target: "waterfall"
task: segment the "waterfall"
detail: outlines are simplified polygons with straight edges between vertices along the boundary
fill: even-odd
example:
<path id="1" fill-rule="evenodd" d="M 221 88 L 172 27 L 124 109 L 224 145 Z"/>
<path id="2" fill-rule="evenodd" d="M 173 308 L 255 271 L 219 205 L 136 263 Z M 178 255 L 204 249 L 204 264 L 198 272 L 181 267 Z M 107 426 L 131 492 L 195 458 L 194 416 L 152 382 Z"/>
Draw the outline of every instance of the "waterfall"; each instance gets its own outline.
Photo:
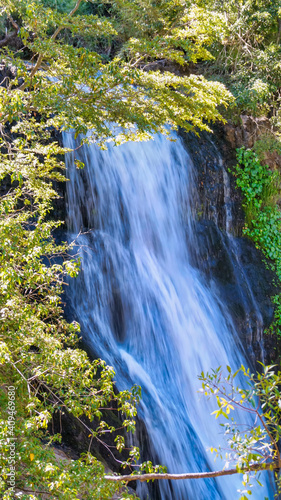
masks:
<path id="1" fill-rule="evenodd" d="M 142 399 L 138 413 L 145 423 L 149 438 L 153 460 L 167 466 L 169 472 L 205 471 L 214 469 L 213 456 L 205 449 L 223 442 L 219 422 L 209 415 L 214 408 L 210 402 L 198 395 L 199 383 L 196 375 L 221 365 L 230 365 L 234 370 L 244 361 L 244 354 L 227 308 L 206 283 L 202 273 L 191 265 L 191 256 L 198 242 L 196 238 L 194 204 L 196 198 L 195 173 L 191 160 L 180 139 L 171 142 L 161 136 L 155 136 L 153 140 L 143 143 L 129 143 L 116 147 L 109 145 L 108 151 L 101 151 L 93 145 L 80 147 L 65 156 L 69 181 L 67 185 L 67 220 L 70 238 L 74 238 L 83 229 L 77 240 L 82 264 L 82 271 L 77 279 L 71 281 L 69 295 L 70 306 L 75 317 L 81 325 L 84 340 L 91 351 L 113 366 L 116 372 L 117 387 L 121 390 L 130 387 L 132 383 L 142 385 Z M 232 476 L 215 480 L 180 481 L 176 482 L 159 481 L 158 497 L 162 500 L 234 500 L 240 498 L 237 489 L 241 487 L 241 477 Z M 274 498 L 266 486 L 264 488 L 254 487 L 253 499 Z M 64 146 L 71 148 L 76 147 L 73 133 L 64 133 Z M 83 170 L 75 169 L 74 156 L 86 164 Z M 137 492 L 145 499 L 147 491 L 140 488 Z M 223 466 L 217 461 L 216 468 Z"/>

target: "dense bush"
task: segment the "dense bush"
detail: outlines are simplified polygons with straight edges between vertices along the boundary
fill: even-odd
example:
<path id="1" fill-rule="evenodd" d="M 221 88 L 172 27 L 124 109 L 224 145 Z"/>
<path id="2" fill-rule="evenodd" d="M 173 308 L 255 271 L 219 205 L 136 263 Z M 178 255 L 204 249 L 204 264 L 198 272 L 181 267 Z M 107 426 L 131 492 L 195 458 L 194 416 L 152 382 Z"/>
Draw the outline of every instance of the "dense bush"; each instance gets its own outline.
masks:
<path id="1" fill-rule="evenodd" d="M 261 163 L 256 153 L 249 149 L 241 148 L 237 154 L 238 164 L 235 169 L 236 183 L 241 190 L 244 196 L 244 200 L 243 204 L 246 215 L 246 224 L 244 230 L 244 234 L 251 238 L 268 259 L 272 269 L 276 272 L 280 288 L 281 280 L 281 211 L 277 203 L 278 197 L 280 195 L 281 181 L 279 171 L 272 172 L 269 167 Z M 277 294 L 274 299 L 275 307 L 275 320 L 271 326 L 270 331 L 276 333 L 281 341 L 281 294 Z"/>

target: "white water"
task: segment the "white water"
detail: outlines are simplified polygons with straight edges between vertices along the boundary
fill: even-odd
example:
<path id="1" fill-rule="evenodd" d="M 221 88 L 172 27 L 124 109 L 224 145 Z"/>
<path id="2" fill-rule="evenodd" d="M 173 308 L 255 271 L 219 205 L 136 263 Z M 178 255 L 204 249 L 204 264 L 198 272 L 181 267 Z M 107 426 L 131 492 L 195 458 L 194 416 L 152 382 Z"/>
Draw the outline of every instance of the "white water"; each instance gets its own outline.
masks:
<path id="1" fill-rule="evenodd" d="M 139 413 L 145 422 L 155 460 L 168 467 L 169 472 L 202 471 L 221 467 L 220 463 L 214 464 L 213 457 L 205 448 L 223 443 L 219 423 L 210 414 L 213 408 L 207 400 L 199 398 L 197 374 L 220 365 L 229 365 L 235 369 L 244 361 L 237 335 L 225 307 L 209 289 L 200 273 L 191 266 L 189 257 L 196 243 L 194 235 L 193 202 L 197 192 L 194 187 L 192 162 L 180 141 L 170 142 L 158 135 L 154 140 L 146 143 L 128 143 L 117 148 L 112 146 L 108 151 L 100 151 L 94 146 L 85 146 L 74 153 L 87 165 L 83 171 L 74 168 L 72 153 L 66 157 L 69 180 L 67 184 L 68 208 L 68 227 L 74 237 L 81 229 L 92 229 L 89 233 L 78 237 L 83 272 L 71 285 L 71 305 L 76 319 L 80 322 L 85 340 L 95 353 L 115 368 L 117 376 L 117 385 L 120 389 L 127 388 L 133 383 L 140 384 L 143 390 L 143 397 Z M 235 500 L 240 497 L 236 489 L 241 487 L 241 478 L 233 476 L 225 479 L 204 481 L 159 482 L 161 500 Z M 253 499 L 274 498 L 265 488 L 253 489 Z M 73 134 L 64 133 L 65 147 L 74 147 Z M 139 494 L 146 495 L 145 489 Z"/>

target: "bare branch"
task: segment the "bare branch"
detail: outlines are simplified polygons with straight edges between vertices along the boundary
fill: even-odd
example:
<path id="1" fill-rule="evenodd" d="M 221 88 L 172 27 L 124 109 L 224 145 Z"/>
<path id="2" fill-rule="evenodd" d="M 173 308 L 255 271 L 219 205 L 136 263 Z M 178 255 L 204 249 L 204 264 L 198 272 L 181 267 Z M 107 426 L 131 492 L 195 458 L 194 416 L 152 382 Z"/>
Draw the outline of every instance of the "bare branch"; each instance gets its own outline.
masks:
<path id="1" fill-rule="evenodd" d="M 19 26 L 9 13 L 7 13 L 7 16 L 10 22 L 16 31 L 20 30 L 19 29 Z"/>
<path id="2" fill-rule="evenodd" d="M 78 9 L 82 1 L 83 0 L 78 0 L 75 6 L 69 14 L 68 17 L 71 17 Z M 61 26 L 56 29 L 51 38 L 53 40 L 55 39 L 60 32 L 64 27 L 65 26 Z"/>
<path id="3" fill-rule="evenodd" d="M 278 447 L 278 445 L 272 435 L 261 414 L 260 415 L 257 411 L 257 415 L 263 426 L 269 437 L 274 448 L 275 448 L 276 454 L 278 461 L 279 467 L 281 466 L 281 462 L 280 455 Z"/>
<path id="4" fill-rule="evenodd" d="M 223 476 L 225 476 L 255 471 L 259 471 L 279 469 L 278 462 L 272 462 L 270 463 L 257 463 L 245 468 L 238 470 L 236 468 L 227 470 L 223 470 L 210 472 L 174 474 L 170 473 L 155 473 L 139 474 L 141 475 L 134 474 L 119 476 L 112 476 L 106 475 L 105 479 L 109 481 L 117 482 L 126 481 L 124 482 L 137 481 L 142 481 L 140 482 L 155 480 L 155 479 L 160 480 L 164 479 L 167 480 L 173 480 L 196 479 L 205 479 Z"/>

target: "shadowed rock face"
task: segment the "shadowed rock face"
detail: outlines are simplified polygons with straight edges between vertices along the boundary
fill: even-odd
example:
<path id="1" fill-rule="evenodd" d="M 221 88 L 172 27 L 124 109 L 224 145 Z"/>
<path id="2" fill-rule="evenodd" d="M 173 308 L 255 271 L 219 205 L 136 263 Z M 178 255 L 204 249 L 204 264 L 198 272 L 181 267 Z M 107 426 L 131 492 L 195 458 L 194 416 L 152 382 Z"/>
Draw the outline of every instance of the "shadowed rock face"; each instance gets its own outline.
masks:
<path id="1" fill-rule="evenodd" d="M 197 258 L 209 284 L 215 288 L 216 292 L 230 312 L 246 352 L 254 365 L 258 359 L 269 364 L 276 356 L 274 341 L 270 336 L 263 333 L 265 328 L 269 327 L 272 320 L 274 311 L 271 298 L 276 292 L 273 284 L 274 274 L 267 269 L 261 254 L 248 239 L 239 237 L 229 239 L 212 221 L 202 220 L 197 224 L 198 254 L 194 256 L 195 266 Z"/>
<path id="2" fill-rule="evenodd" d="M 230 312 L 241 339 L 243 345 L 253 364 L 260 360 L 266 363 L 273 363 L 277 355 L 274 337 L 263 333 L 272 321 L 274 312 L 271 297 L 277 293 L 277 289 L 274 284 L 275 274 L 268 269 L 263 255 L 248 238 L 242 237 L 244 222 L 241 193 L 235 186 L 235 180 L 229 171 L 236 162 L 234 147 L 241 147 L 243 143 L 250 147 L 249 138 L 253 137 L 257 138 L 257 125 L 248 120 L 244 120 L 243 127 L 221 126 L 216 127 L 213 135 L 204 133 L 199 137 L 194 134 L 181 133 L 182 138 L 196 168 L 196 181 L 198 189 L 196 234 L 198 243 L 196 252 L 192 256 L 194 265 L 204 273 L 206 280 L 216 291 Z M 228 142 L 233 134 L 234 142 Z"/>
<path id="3" fill-rule="evenodd" d="M 246 148 L 252 148 L 257 140 L 263 139 L 261 140 L 273 139 L 275 130 L 269 118 L 265 117 L 259 117 L 255 118 L 248 115 L 240 115 L 241 123 L 235 125 L 230 122 L 224 125 L 223 129 L 225 137 L 233 151 L 237 148 L 244 146 Z M 265 152 L 264 157 L 264 162 L 270 166 L 270 168 L 281 168 L 281 155 L 276 151 L 269 147 L 269 151 Z"/>
<path id="4" fill-rule="evenodd" d="M 230 174 L 231 169 L 236 163 L 236 154 L 235 150 L 229 142 L 224 127 L 220 125 L 215 125 L 213 134 L 204 132 L 200 132 L 200 137 L 192 133 L 187 134 L 181 131 L 180 134 L 191 157 L 197 174 L 197 187 L 199 196 L 197 202 L 197 215 L 198 219 L 202 219 L 213 220 L 220 229 L 226 230 L 226 202 L 230 205 L 229 207 L 232 215 L 231 234 L 238 236 L 242 236 L 242 231 L 244 223 L 244 216 L 242 208 L 242 199 L 240 191 L 235 188 L 235 178 Z M 227 201 L 226 198 L 226 190 L 227 186 L 229 191 Z M 228 184 L 226 187 L 226 175 Z"/>

